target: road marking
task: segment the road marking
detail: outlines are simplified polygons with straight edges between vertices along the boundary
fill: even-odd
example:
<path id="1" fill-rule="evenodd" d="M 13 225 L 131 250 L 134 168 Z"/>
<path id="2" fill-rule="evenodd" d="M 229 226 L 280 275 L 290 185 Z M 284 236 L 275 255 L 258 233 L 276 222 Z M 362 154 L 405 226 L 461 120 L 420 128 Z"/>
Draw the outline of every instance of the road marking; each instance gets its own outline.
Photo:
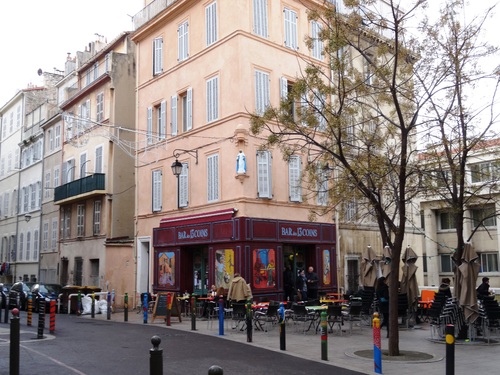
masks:
<path id="1" fill-rule="evenodd" d="M 75 373 L 76 374 L 83 375 L 87 375 L 86 373 L 82 372 L 77 369 L 67 365 L 66 364 L 55 359 L 38 351 L 23 345 L 22 346 L 23 348 L 37 354 L 46 358 L 63 367 Z"/>

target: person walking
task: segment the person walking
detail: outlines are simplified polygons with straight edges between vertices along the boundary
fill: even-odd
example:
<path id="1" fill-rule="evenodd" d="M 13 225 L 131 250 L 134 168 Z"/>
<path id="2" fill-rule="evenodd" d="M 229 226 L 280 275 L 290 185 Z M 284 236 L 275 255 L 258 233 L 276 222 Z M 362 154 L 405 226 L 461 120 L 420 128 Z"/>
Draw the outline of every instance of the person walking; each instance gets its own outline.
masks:
<path id="1" fill-rule="evenodd" d="M 490 295 L 489 289 L 490 287 L 489 282 L 489 278 L 487 277 L 483 277 L 482 279 L 482 283 L 476 290 L 478 299 L 481 300 L 485 297 Z"/>
<path id="2" fill-rule="evenodd" d="M 239 303 L 246 302 L 251 296 L 250 288 L 245 280 L 239 273 L 235 273 L 230 285 L 228 293 L 228 300 Z"/>
<path id="3" fill-rule="evenodd" d="M 306 275 L 307 283 L 307 293 L 308 299 L 315 300 L 319 299 L 318 298 L 318 287 L 319 279 L 317 274 L 312 266 L 308 266 L 308 271 Z"/>
<path id="4" fill-rule="evenodd" d="M 389 288 L 386 282 L 386 277 L 380 277 L 377 282 L 376 292 L 376 296 L 379 303 L 379 311 L 383 317 L 382 323 L 380 326 L 381 328 L 385 326 L 387 327 L 387 337 L 389 337 Z"/>

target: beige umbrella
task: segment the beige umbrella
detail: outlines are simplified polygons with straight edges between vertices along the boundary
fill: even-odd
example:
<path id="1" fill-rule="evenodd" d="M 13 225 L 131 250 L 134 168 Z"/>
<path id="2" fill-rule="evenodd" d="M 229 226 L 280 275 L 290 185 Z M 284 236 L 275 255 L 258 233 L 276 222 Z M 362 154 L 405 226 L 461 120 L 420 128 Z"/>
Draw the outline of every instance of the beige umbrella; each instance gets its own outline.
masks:
<path id="1" fill-rule="evenodd" d="M 377 268 L 375 265 L 376 258 L 376 254 L 374 250 L 373 250 L 371 246 L 367 246 L 367 248 L 363 254 L 362 267 L 361 284 L 366 287 L 374 287 L 377 277 Z"/>
<path id="2" fill-rule="evenodd" d="M 386 245 L 383 250 L 382 267 L 382 274 L 386 279 L 389 286 L 389 276 L 391 272 L 392 251 L 392 249 L 387 245 Z"/>
<path id="3" fill-rule="evenodd" d="M 476 282 L 480 267 L 478 260 L 479 256 L 478 255 L 470 243 L 464 244 L 464 249 L 462 253 L 461 263 L 458 269 L 460 276 L 460 284 L 461 286 L 459 294 L 456 295 L 463 310 L 466 321 L 470 323 L 474 322 L 479 315 L 478 310 L 476 291 Z"/>
<path id="4" fill-rule="evenodd" d="M 403 263 L 402 272 L 403 272 L 401 282 L 401 292 L 407 294 L 409 306 L 413 306 L 417 302 L 418 298 L 418 285 L 416 277 L 416 272 L 418 268 L 415 264 L 418 258 L 417 254 L 414 251 L 409 245 L 404 251 L 402 259 Z"/>

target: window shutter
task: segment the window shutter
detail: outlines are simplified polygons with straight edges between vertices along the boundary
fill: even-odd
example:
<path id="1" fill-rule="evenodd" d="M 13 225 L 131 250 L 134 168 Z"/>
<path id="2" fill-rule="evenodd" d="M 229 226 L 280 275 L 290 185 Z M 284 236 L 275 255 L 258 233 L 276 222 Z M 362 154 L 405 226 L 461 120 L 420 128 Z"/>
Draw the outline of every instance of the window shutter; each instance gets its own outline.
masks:
<path id="1" fill-rule="evenodd" d="M 183 162 L 183 166 L 181 174 L 179 176 L 179 207 L 187 207 L 188 205 L 188 193 L 189 189 L 188 182 L 188 164 Z"/>
<path id="2" fill-rule="evenodd" d="M 192 128 L 192 88 L 188 88 L 186 93 L 187 97 L 187 130 L 191 130 Z"/>
<path id="3" fill-rule="evenodd" d="M 152 211 L 157 212 L 162 210 L 162 173 L 160 170 L 156 170 L 152 172 Z"/>
<path id="4" fill-rule="evenodd" d="M 258 186 L 258 198 L 272 198 L 271 191 L 271 160 L 269 151 L 258 151 L 257 154 L 257 162 Z"/>
<path id="5" fill-rule="evenodd" d="M 152 144 L 153 142 L 152 131 L 153 133 L 153 121 L 152 117 L 153 115 L 153 111 L 152 107 L 148 107 L 147 110 L 147 129 L 146 140 L 147 144 Z"/>
<path id="6" fill-rule="evenodd" d="M 286 77 L 281 77 L 280 80 L 280 96 L 281 100 L 287 100 L 288 96 L 288 81 Z"/>
<path id="7" fill-rule="evenodd" d="M 207 162 L 207 175 L 208 179 L 207 184 L 208 191 L 207 192 L 207 198 L 208 202 L 218 201 L 219 197 L 218 195 L 219 187 L 218 164 L 218 155 L 216 154 L 208 157 Z"/>
<path id="8" fill-rule="evenodd" d="M 256 97 L 256 112 L 261 115 L 269 105 L 270 98 L 269 89 L 269 75 L 264 72 L 256 70 L 255 73 Z"/>
<path id="9" fill-rule="evenodd" d="M 160 124 L 159 135 L 159 139 L 165 139 L 166 137 L 166 101 L 162 101 L 160 104 Z"/>
<path id="10" fill-rule="evenodd" d="M 209 46 L 217 41 L 217 21 L 216 2 L 214 2 L 207 6 L 205 11 L 206 17 L 206 46 Z"/>
<path id="11" fill-rule="evenodd" d="M 175 95 L 171 97 L 171 134 L 172 136 L 176 136 L 178 132 L 178 126 L 177 121 L 178 123 L 177 103 L 177 96 Z"/>
<path id="12" fill-rule="evenodd" d="M 253 9 L 254 31 L 255 34 L 268 39 L 268 27 L 267 4 L 267 0 L 253 0 Z"/>
<path id="13" fill-rule="evenodd" d="M 302 202 L 301 185 L 301 160 L 299 156 L 291 156 L 288 163 L 289 167 L 289 195 L 290 201 L 295 202 Z"/>

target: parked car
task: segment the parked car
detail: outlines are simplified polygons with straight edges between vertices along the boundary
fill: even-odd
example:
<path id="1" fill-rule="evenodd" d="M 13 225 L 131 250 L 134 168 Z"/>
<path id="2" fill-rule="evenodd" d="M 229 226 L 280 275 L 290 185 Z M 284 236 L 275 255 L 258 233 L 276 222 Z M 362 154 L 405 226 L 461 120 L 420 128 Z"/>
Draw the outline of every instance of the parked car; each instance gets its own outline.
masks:
<path id="1" fill-rule="evenodd" d="M 62 285 L 56 284 L 48 284 L 38 283 L 31 286 L 31 290 L 33 301 L 33 311 L 38 312 L 40 300 L 44 300 L 47 298 L 51 298 L 53 294 L 57 300 L 62 292 Z M 47 314 L 49 311 L 49 303 L 47 303 L 45 310 Z"/>
<path id="2" fill-rule="evenodd" d="M 21 310 L 27 310 L 27 303 L 28 293 L 30 292 L 30 288 L 35 284 L 31 282 L 26 282 L 21 281 L 14 283 L 9 292 L 9 309 L 17 308 Z"/>
<path id="3" fill-rule="evenodd" d="M 8 304 L 9 293 L 10 289 L 12 286 L 12 284 L 8 283 L 3 283 L 1 288 L 0 292 L 2 292 L 4 296 L 5 300 L 0 301 L 1 307 L 1 308 L 5 308 L 6 304 Z M 2 298 L 1 296 L 0 298 Z"/>

